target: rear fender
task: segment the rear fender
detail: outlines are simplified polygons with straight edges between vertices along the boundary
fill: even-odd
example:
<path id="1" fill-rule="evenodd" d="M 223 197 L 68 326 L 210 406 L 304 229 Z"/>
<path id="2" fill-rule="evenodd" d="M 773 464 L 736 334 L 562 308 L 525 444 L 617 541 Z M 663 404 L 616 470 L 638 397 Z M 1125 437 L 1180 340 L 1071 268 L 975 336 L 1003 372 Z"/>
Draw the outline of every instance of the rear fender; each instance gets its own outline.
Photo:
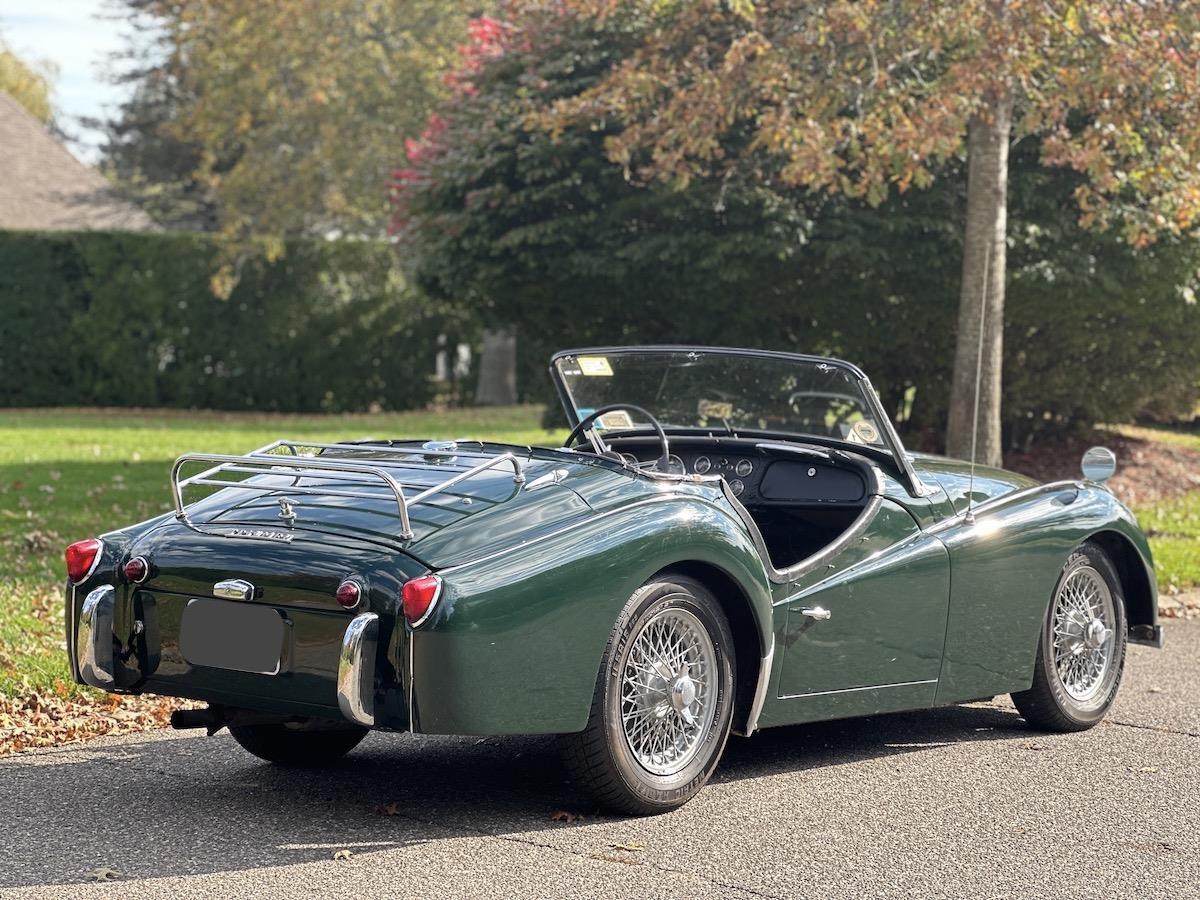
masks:
<path id="1" fill-rule="evenodd" d="M 444 588 L 437 618 L 413 635 L 414 720 L 416 730 L 429 733 L 483 734 L 576 732 L 585 728 L 602 657 L 617 617 L 633 592 L 655 573 L 687 561 L 717 567 L 740 587 L 751 609 L 762 657 L 768 654 L 773 641 L 770 584 L 751 537 L 726 504 L 695 496 L 667 495 L 598 515 L 584 524 L 442 572 Z"/>

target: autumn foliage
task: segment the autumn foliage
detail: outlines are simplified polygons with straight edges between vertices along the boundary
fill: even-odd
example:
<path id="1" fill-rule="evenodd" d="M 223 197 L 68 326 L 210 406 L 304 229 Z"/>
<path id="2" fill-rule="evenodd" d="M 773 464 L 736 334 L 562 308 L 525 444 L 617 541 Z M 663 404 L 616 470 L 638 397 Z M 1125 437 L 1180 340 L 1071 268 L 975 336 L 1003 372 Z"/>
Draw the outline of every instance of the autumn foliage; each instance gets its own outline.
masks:
<path id="1" fill-rule="evenodd" d="M 602 83 L 583 96 L 563 101 L 545 118 L 549 126 L 615 116 L 624 126 L 608 143 L 610 155 L 640 177 L 682 184 L 699 175 L 751 169 L 765 178 L 816 191 L 837 191 L 879 203 L 891 188 L 925 187 L 933 180 L 938 165 L 964 153 L 968 122 L 986 111 L 997 92 L 1012 97 L 1015 137 L 1039 141 L 1044 165 L 1066 167 L 1084 175 L 1075 195 L 1084 225 L 1121 225 L 1128 239 L 1141 245 L 1161 234 L 1185 234 L 1200 222 L 1200 6 L 1192 0 L 1086 2 L 1003 0 L 774 0 L 767 2 L 712 0 L 664 4 L 650 0 L 564 0 L 580 16 L 640 16 L 645 41 Z"/>

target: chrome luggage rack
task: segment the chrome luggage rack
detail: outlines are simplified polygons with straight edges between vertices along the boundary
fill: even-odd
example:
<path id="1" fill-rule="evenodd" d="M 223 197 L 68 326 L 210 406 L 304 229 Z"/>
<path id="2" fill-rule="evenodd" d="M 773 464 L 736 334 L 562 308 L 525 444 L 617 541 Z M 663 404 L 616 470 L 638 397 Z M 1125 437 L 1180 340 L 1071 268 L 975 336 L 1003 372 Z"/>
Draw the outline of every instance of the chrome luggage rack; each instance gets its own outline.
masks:
<path id="1" fill-rule="evenodd" d="M 183 524 L 197 528 L 188 518 L 183 499 L 183 489 L 194 485 L 255 491 L 283 495 L 316 495 L 378 500 L 381 486 L 394 497 L 401 528 L 399 536 L 406 541 L 414 536 L 409 519 L 409 508 L 485 471 L 504 464 L 513 466 L 513 482 L 519 485 L 526 481 L 521 460 L 509 451 L 492 457 L 410 497 L 405 495 L 405 487 L 387 468 L 398 463 L 414 464 L 413 456 L 424 458 L 457 458 L 465 453 L 456 449 L 427 449 L 421 446 L 399 448 L 386 443 L 333 444 L 290 440 L 278 440 L 243 455 L 188 453 L 177 458 L 171 470 L 171 484 L 175 517 Z M 357 453 L 393 452 L 396 457 L 364 463 L 338 458 L 328 458 L 303 452 L 310 449 Z M 264 484 L 218 477 L 227 473 L 242 475 L 285 475 L 296 479 L 292 484 Z M 362 485 L 363 488 L 328 488 L 298 484 L 301 478 L 338 480 Z M 198 463 L 217 463 L 194 475 L 181 479 L 180 474 L 185 464 Z"/>

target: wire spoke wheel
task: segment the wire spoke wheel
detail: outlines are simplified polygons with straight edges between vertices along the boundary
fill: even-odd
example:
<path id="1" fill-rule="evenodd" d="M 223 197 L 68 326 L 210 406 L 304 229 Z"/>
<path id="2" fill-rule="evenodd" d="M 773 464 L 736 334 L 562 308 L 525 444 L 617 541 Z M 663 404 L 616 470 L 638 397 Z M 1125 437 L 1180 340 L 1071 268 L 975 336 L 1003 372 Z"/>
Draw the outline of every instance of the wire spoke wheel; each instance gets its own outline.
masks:
<path id="1" fill-rule="evenodd" d="M 1063 689 L 1071 699 L 1085 705 L 1107 691 L 1112 675 L 1117 619 L 1113 596 L 1105 579 L 1095 568 L 1086 565 L 1074 569 L 1062 583 L 1056 596 L 1051 623 L 1051 639 L 1054 667 Z"/>
<path id="2" fill-rule="evenodd" d="M 654 775 L 672 775 L 682 770 L 692 761 L 713 725 L 716 708 L 715 698 L 716 652 L 710 635 L 698 618 L 686 609 L 668 608 L 648 619 L 629 645 L 622 664 L 620 711 L 623 734 L 631 752 L 641 766 Z"/>

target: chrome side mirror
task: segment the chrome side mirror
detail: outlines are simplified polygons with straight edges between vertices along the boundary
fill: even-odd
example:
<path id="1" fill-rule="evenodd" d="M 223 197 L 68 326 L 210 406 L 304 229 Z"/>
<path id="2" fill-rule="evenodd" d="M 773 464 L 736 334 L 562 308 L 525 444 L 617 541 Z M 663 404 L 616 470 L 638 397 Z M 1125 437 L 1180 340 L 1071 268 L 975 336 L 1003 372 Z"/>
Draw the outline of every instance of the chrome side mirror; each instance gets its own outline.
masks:
<path id="1" fill-rule="evenodd" d="M 1087 450 L 1082 457 L 1081 466 L 1083 477 L 1090 481 L 1102 483 L 1112 477 L 1116 470 L 1117 460 L 1115 453 L 1106 447 L 1097 446 Z"/>

